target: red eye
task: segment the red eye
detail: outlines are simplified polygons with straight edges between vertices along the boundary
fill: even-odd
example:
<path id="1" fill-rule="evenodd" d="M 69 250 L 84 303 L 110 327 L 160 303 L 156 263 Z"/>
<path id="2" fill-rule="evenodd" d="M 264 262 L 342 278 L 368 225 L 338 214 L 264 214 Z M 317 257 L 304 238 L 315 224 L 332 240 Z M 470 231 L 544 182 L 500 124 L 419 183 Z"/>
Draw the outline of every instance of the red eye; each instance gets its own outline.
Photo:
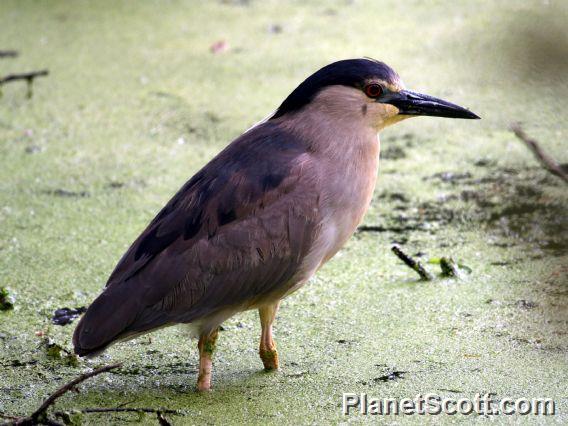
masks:
<path id="1" fill-rule="evenodd" d="M 371 98 L 376 98 L 382 95 L 383 91 L 382 87 L 378 84 L 370 84 L 366 86 L 365 87 L 364 91 L 367 96 Z"/>

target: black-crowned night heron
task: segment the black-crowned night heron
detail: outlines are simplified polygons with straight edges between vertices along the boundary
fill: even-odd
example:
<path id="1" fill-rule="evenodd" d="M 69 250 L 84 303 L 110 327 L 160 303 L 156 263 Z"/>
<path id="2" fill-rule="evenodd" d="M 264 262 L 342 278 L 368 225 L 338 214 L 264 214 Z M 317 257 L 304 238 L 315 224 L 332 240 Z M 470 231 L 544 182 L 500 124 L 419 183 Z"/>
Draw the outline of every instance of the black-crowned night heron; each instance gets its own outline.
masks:
<path id="1" fill-rule="evenodd" d="M 211 381 L 212 357 L 220 324 L 238 312 L 258 308 L 261 322 L 260 355 L 266 370 L 278 368 L 278 356 L 272 334 L 272 326 L 280 301 L 299 288 L 340 249 L 357 228 L 369 205 L 375 185 L 379 155 L 378 133 L 385 127 L 412 116 L 423 115 L 470 119 L 479 117 L 464 108 L 436 98 L 406 90 L 398 75 L 384 63 L 368 59 L 352 59 L 331 63 L 310 76 L 290 94 L 272 116 L 247 131 L 231 143 L 188 181 L 151 222 L 124 255 L 109 278 L 105 289 L 91 305 L 75 330 L 73 340 L 76 353 L 82 356 L 98 354 L 111 344 L 166 326 L 182 323 L 190 324 L 199 341 L 200 366 L 197 386 L 199 390 L 209 390 Z"/>

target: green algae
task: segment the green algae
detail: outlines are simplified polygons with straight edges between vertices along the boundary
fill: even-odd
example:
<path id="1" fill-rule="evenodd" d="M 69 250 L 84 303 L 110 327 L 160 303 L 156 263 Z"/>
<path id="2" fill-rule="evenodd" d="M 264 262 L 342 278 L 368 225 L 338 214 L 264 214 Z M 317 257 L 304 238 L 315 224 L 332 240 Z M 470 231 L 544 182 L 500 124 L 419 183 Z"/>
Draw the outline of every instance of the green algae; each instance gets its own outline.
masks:
<path id="1" fill-rule="evenodd" d="M 471 397 L 478 392 L 492 392 L 502 397 L 550 397 L 556 399 L 558 415 L 536 421 L 567 423 L 568 359 L 566 189 L 552 176 L 548 176 L 507 129 L 511 121 L 521 121 L 555 158 L 565 163 L 565 116 L 568 86 L 565 60 L 553 58 L 554 71 L 532 58 L 537 40 L 548 40 L 547 27 L 555 34 L 567 15 L 565 2 L 514 2 L 351 2 L 339 3 L 211 2 L 207 3 L 165 2 L 59 2 L 5 1 L 0 4 L 1 47 L 19 50 L 18 58 L 0 59 L 1 74 L 48 67 L 50 75 L 34 82 L 33 98 L 27 100 L 25 84 L 4 85 L 0 106 L 0 281 L 17 301 L 12 311 L 0 312 L 0 412 L 28 414 L 57 386 L 93 366 L 123 361 L 123 369 L 84 383 L 81 393 L 62 397 L 59 408 L 112 407 L 135 400 L 133 405 L 187 410 L 187 417 L 168 419 L 175 424 L 222 423 L 304 424 L 378 420 L 357 415 L 341 416 L 342 392 L 366 392 L 377 397 L 403 398 L 433 392 L 448 396 Z M 468 106 L 484 119 L 478 122 L 426 118 L 410 120 L 384 132 L 381 147 L 389 153 L 381 162 L 377 190 L 364 224 L 380 231 L 359 233 L 307 286 L 283 302 L 274 327 L 282 372 L 265 375 L 257 352 L 260 327 L 256 312 L 246 312 L 228 321 L 217 342 L 212 394 L 194 393 L 198 367 L 197 346 L 180 327 L 169 328 L 111 348 L 103 357 L 74 366 L 47 356 L 36 331 L 44 330 L 56 308 L 87 305 L 100 290 L 122 252 L 180 185 L 230 140 L 272 110 L 309 73 L 333 59 L 369 55 L 386 61 L 399 71 L 408 87 Z M 444 255 L 460 259 L 474 271 L 459 280 L 441 279 L 423 285 L 388 250 L 393 243 L 424 259 Z M 402 423 L 474 421 L 478 416 L 405 416 L 383 420 Z M 72 326 L 49 328 L 49 339 L 69 352 Z M 122 423 L 133 417 L 119 414 L 84 417 L 85 424 Z M 546 37 L 525 37 L 526 44 L 510 41 L 517 18 L 524 28 Z M 230 49 L 214 56 L 208 46 L 226 39 Z M 374 381 L 392 371 L 406 372 L 395 381 Z M 511 422 L 507 416 L 495 416 L 496 423 Z M 266 30 L 277 23 L 282 32 Z M 156 424 L 148 415 L 143 424 Z"/>
<path id="2" fill-rule="evenodd" d="M 12 297 L 7 289 L 3 287 L 0 287 L 0 311 L 5 311 L 12 310 L 14 307 L 14 298 Z"/>
<path id="3" fill-rule="evenodd" d="M 217 342 L 208 340 L 204 343 L 203 352 L 204 352 L 210 355 L 213 355 L 215 351 L 216 347 L 216 343 Z"/>

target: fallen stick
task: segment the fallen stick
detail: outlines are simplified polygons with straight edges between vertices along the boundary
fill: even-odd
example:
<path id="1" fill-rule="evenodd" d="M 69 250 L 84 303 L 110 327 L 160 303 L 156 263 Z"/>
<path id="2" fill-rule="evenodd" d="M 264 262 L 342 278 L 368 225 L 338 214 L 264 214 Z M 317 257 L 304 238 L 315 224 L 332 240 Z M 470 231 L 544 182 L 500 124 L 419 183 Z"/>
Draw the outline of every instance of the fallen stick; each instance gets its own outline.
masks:
<path id="1" fill-rule="evenodd" d="M 8 57 L 13 58 L 18 56 L 19 54 L 17 51 L 13 50 L 0 50 L 0 58 L 6 58 Z"/>
<path id="2" fill-rule="evenodd" d="M 75 412 L 86 413 L 98 413 L 121 412 L 146 413 L 152 413 L 175 414 L 181 414 L 181 412 L 177 410 L 167 409 L 141 408 L 118 407 L 112 408 L 107 408 L 101 407 L 99 408 L 88 408 L 76 410 L 72 410 Z M 57 415 L 65 412 L 59 411 L 54 413 Z"/>
<path id="3" fill-rule="evenodd" d="M 544 168 L 553 174 L 561 178 L 564 182 L 568 183 L 568 173 L 564 171 L 562 167 L 551 157 L 545 153 L 536 140 L 530 138 L 524 131 L 519 123 L 515 123 L 510 126 L 510 128 L 513 132 L 531 151 Z"/>
<path id="4" fill-rule="evenodd" d="M 397 246 L 395 244 L 391 249 L 406 265 L 418 273 L 422 281 L 432 281 L 433 277 L 424 267 L 420 262 L 413 259 L 405 253 Z"/>
<path id="5" fill-rule="evenodd" d="M 88 408 L 76 410 L 54 412 L 55 418 L 69 419 L 72 414 L 90 414 L 113 413 L 138 413 L 155 414 L 160 425 L 165 426 L 171 424 L 164 416 L 164 414 L 169 414 L 180 415 L 183 413 L 177 410 L 168 409 L 140 408 L 132 408 L 124 407 L 106 408 L 100 407 L 102 408 Z"/>
<path id="6" fill-rule="evenodd" d="M 357 228 L 357 232 L 386 232 L 387 228 L 384 227 L 379 225 L 362 225 Z"/>
<path id="7" fill-rule="evenodd" d="M 33 79 L 43 76 L 47 76 L 50 72 L 47 70 L 42 70 L 38 71 L 35 71 L 27 73 L 10 74 L 4 77 L 0 78 L 0 85 L 2 85 L 14 81 L 21 80 L 25 80 L 29 82 L 33 82 Z"/>
<path id="8" fill-rule="evenodd" d="M 29 416 L 18 417 L 5 414 L 0 412 L 0 416 L 10 421 L 0 424 L 0 426 L 29 426 L 43 424 L 55 426 L 56 425 L 63 425 L 48 416 L 47 411 L 56 401 L 59 398 L 68 392 L 74 390 L 77 385 L 90 378 L 117 368 L 122 365 L 118 363 L 96 369 L 91 372 L 83 374 L 60 387 L 54 392 Z M 112 408 L 98 407 L 94 408 L 74 409 L 67 411 L 57 411 L 53 413 L 54 417 L 63 420 L 64 424 L 70 424 L 72 414 L 119 413 L 147 413 L 156 414 L 159 425 L 166 426 L 170 425 L 169 421 L 163 415 L 168 414 L 182 415 L 183 413 L 177 410 L 167 409 L 158 409 L 142 407 L 136 408 L 124 407 L 125 403 L 119 406 Z"/>
<path id="9" fill-rule="evenodd" d="M 109 365 L 96 369 L 91 372 L 87 373 L 81 375 L 75 379 L 67 383 L 58 389 L 47 398 L 44 402 L 30 417 L 37 418 L 49 408 L 59 398 L 69 391 L 71 391 L 75 386 L 84 381 L 90 378 L 95 376 L 109 371 L 120 367 L 122 365 L 119 363 Z"/>
<path id="10" fill-rule="evenodd" d="M 357 228 L 357 233 L 368 232 L 376 232 L 380 233 L 384 232 L 403 233 L 409 231 L 423 231 L 424 229 L 420 227 L 411 225 L 398 227 L 394 226 L 386 227 L 379 225 L 362 225 Z"/>
<path id="11" fill-rule="evenodd" d="M 41 71 L 36 71 L 25 73 L 10 74 L 4 77 L 0 78 L 0 86 L 14 81 L 25 80 L 27 84 L 27 97 L 31 99 L 32 93 L 32 87 L 34 79 L 38 77 L 47 76 L 50 72 L 47 70 L 39 70 Z"/>
<path id="12" fill-rule="evenodd" d="M 29 416 L 13 418 L 11 422 L 4 423 L 0 426 L 15 425 L 21 426 L 26 425 L 49 424 L 59 424 L 47 418 L 47 411 L 49 407 L 55 403 L 55 401 L 66 393 L 74 389 L 75 386 L 90 378 L 117 368 L 121 366 L 121 364 L 112 364 L 94 370 L 91 372 L 83 374 L 60 387 L 54 392 Z"/>

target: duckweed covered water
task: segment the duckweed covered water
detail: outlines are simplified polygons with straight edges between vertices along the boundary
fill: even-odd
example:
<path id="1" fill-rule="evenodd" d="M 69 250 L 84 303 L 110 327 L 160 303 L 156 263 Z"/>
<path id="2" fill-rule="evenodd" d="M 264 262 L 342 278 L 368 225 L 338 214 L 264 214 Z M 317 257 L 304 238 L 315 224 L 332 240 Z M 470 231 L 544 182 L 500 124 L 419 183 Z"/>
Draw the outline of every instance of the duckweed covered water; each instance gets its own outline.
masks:
<path id="1" fill-rule="evenodd" d="M 123 361 L 123 369 L 85 382 L 80 393 L 62 397 L 59 408 L 142 406 L 187 410 L 186 417 L 167 417 L 174 424 L 304 424 L 378 420 L 356 414 L 341 416 L 342 392 L 365 392 L 374 397 L 404 398 L 431 392 L 456 399 L 490 391 L 498 398 L 555 398 L 557 415 L 536 420 L 559 424 L 568 421 L 567 192 L 561 181 L 543 171 L 507 127 L 516 120 L 558 161 L 566 163 L 567 66 L 566 2 L 339 2 L 288 3 L 266 2 L 61 2 L 5 1 L 0 4 L 0 49 L 18 49 L 19 57 L 0 59 L 0 74 L 48 68 L 50 75 L 33 83 L 33 97 L 27 100 L 25 83 L 4 84 L 0 101 L 0 283 L 14 300 L 14 309 L 0 312 L 0 411 L 16 415 L 30 413 L 58 385 L 97 365 Z M 478 122 L 427 118 L 413 119 L 382 134 L 383 157 L 375 196 L 361 232 L 303 289 L 284 302 L 274 328 L 283 370 L 266 375 L 257 353 L 260 330 L 256 312 L 247 312 L 228 321 L 218 340 L 212 394 L 196 395 L 197 348 L 182 328 L 169 328 L 111 348 L 102 358 L 74 365 L 45 351 L 45 337 L 68 351 L 74 325 L 58 326 L 50 322 L 57 308 L 86 306 L 98 293 L 121 254 L 178 187 L 233 138 L 275 108 L 296 85 L 317 68 L 339 58 L 369 56 L 388 62 L 401 74 L 408 87 L 468 106 L 484 119 Z M 424 284 L 390 252 L 394 243 L 425 263 L 430 258 L 451 257 L 473 269 L 458 280 L 443 277 Z M 475 421 L 475 416 L 398 416 L 380 420 L 401 423 Z M 85 416 L 86 424 L 119 423 L 138 420 L 134 414 Z M 214 55 L 209 47 L 222 40 L 229 48 Z M 535 420 L 495 416 L 492 421 Z M 156 424 L 155 416 L 145 416 L 141 423 Z"/>

